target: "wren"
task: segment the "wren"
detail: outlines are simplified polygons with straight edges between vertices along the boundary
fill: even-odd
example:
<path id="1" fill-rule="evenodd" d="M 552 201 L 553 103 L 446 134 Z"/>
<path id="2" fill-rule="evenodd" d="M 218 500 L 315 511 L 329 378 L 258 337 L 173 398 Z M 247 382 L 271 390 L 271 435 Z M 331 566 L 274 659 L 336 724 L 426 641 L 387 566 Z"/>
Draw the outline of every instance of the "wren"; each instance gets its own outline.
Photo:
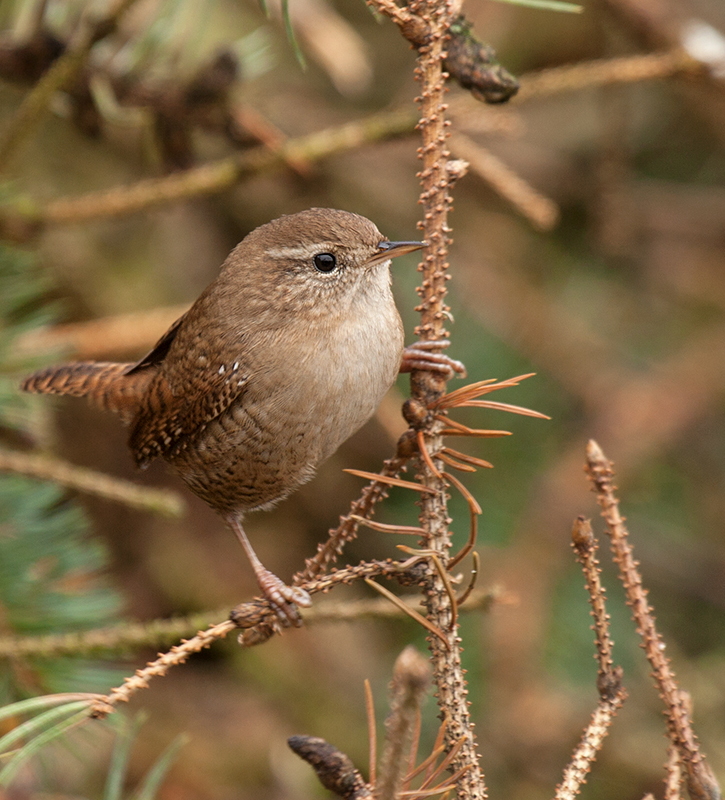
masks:
<path id="1" fill-rule="evenodd" d="M 301 624 L 297 605 L 310 606 L 310 596 L 300 587 L 288 586 L 262 565 L 247 539 L 242 523 L 245 512 L 272 507 L 313 476 L 315 468 L 370 418 L 400 371 L 429 370 L 445 373 L 464 372 L 461 364 L 438 352 L 447 342 L 422 342 L 404 349 L 402 324 L 391 292 L 390 259 L 426 247 L 424 242 L 389 242 L 368 219 L 346 211 L 315 208 L 276 219 L 250 232 L 229 255 L 216 278 L 182 317 L 171 326 L 147 356 L 134 363 L 81 362 L 47 368 L 26 378 L 21 387 L 30 392 L 88 397 L 94 404 L 116 413 L 130 429 L 129 444 L 134 459 L 142 469 L 159 456 L 167 461 L 192 491 L 221 515 L 240 539 L 262 590 L 284 625 Z"/>

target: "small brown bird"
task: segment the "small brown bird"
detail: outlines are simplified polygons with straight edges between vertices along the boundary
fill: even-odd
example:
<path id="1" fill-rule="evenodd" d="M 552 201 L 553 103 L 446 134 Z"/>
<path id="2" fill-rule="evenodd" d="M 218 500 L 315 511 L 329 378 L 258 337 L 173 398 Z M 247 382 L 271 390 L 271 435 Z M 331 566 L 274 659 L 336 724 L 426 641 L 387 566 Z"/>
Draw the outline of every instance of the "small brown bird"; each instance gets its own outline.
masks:
<path id="1" fill-rule="evenodd" d="M 312 209 L 274 220 L 252 231 L 230 254 L 217 277 L 181 318 L 172 325 L 149 354 L 136 363 L 82 362 L 47 368 L 28 377 L 21 387 L 30 392 L 88 397 L 95 404 L 117 413 L 130 429 L 129 445 L 136 463 L 142 468 L 162 456 L 194 492 L 222 515 L 241 541 L 262 590 L 284 624 L 301 624 L 295 604 L 309 606 L 310 598 L 302 588 L 287 586 L 260 563 L 241 525 L 244 512 L 271 507 L 313 476 L 315 468 L 371 417 L 400 370 L 425 369 L 448 373 L 463 372 L 463 365 L 434 350 L 447 343 L 421 342 L 404 350 L 402 324 L 391 292 L 390 259 L 426 247 L 424 242 L 389 242 L 367 218 L 340 210 Z"/>

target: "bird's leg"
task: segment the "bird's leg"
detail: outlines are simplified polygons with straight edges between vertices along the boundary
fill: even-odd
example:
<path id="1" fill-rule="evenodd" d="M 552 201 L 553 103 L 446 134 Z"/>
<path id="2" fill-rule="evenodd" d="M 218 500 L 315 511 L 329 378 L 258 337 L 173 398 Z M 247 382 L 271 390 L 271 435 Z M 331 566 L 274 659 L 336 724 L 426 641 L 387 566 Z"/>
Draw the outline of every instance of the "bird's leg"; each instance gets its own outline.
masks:
<path id="1" fill-rule="evenodd" d="M 442 373 L 450 380 L 456 372 L 462 377 L 466 377 L 466 370 L 464 365 L 459 361 L 453 359 L 442 353 L 430 352 L 434 350 L 447 348 L 451 343 L 447 340 L 429 340 L 427 341 L 418 341 L 408 346 L 404 349 L 399 372 L 406 373 L 415 370 L 424 370 Z"/>
<path id="2" fill-rule="evenodd" d="M 302 588 L 288 586 L 274 574 L 263 566 L 251 545 L 243 528 L 240 517 L 236 515 L 229 515 L 225 519 L 237 536 L 245 551 L 264 596 L 272 606 L 277 616 L 284 627 L 301 627 L 302 621 L 296 605 L 307 607 L 311 606 L 311 600 L 309 594 Z"/>

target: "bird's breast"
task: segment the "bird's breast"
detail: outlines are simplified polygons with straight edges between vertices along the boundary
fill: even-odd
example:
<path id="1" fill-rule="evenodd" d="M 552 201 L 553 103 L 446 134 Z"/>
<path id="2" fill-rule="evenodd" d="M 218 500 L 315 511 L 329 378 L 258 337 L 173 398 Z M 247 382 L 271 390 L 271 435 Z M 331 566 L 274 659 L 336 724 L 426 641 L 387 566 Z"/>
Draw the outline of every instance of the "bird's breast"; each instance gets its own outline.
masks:
<path id="1" fill-rule="evenodd" d="M 280 417 L 296 421 L 309 437 L 310 459 L 316 463 L 329 456 L 344 441 L 372 417 L 384 395 L 394 382 L 399 370 L 403 346 L 402 324 L 391 296 L 389 301 L 365 308 L 365 314 L 358 311 L 324 321 L 313 336 L 311 330 L 294 342 L 288 342 L 289 352 L 296 354 L 288 378 L 280 387 L 280 405 L 286 409 Z"/>
<path id="2" fill-rule="evenodd" d="M 269 341 L 264 353 L 258 353 L 243 392 L 222 415 L 207 424 L 192 447 L 180 453 L 172 460 L 182 476 L 195 492 L 217 509 L 249 510 L 271 505 L 311 478 L 316 467 L 371 418 L 398 374 L 403 346 L 402 324 L 391 295 L 384 303 L 378 303 L 360 313 L 333 316 L 301 332 L 299 326 L 288 325 Z"/>

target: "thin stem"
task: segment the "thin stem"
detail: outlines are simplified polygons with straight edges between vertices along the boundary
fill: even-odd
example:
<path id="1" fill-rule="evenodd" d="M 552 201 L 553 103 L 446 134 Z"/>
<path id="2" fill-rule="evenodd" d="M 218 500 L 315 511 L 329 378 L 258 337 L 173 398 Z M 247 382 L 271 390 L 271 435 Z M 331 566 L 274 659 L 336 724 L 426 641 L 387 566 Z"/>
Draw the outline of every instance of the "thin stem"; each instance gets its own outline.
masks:
<path id="1" fill-rule="evenodd" d="M 602 745 L 618 709 L 626 696 L 626 692 L 620 687 L 619 693 L 608 699 L 601 699 L 571 759 L 564 772 L 562 782 L 557 786 L 555 800 L 571 800 L 578 795 L 594 760 Z"/>
<path id="2" fill-rule="evenodd" d="M 520 77 L 520 90 L 517 97 L 517 102 L 601 86 L 623 83 L 631 83 L 670 77 L 677 74 L 705 72 L 705 66 L 679 46 L 665 52 L 590 61 L 552 68 L 535 73 L 529 73 Z"/>
<path id="3" fill-rule="evenodd" d="M 40 454 L 22 453 L 0 449 L 0 472 L 6 472 L 52 482 L 62 486 L 88 494 L 121 503 L 130 507 L 174 517 L 182 516 L 185 508 L 183 500 L 177 493 L 170 490 L 148 488 L 89 469 L 77 466 L 61 460 Z"/>
<path id="4" fill-rule="evenodd" d="M 391 687 L 391 710 L 386 721 L 386 734 L 378 778 L 375 787 L 375 794 L 378 800 L 395 800 L 401 788 L 407 764 L 405 752 L 411 743 L 415 732 L 416 721 L 419 717 L 421 706 L 430 682 L 430 668 L 425 658 L 412 646 L 407 646 L 396 660 Z"/>
<path id="5" fill-rule="evenodd" d="M 627 695 L 621 684 L 622 670 L 613 666 L 612 653 L 612 643 L 609 632 L 609 617 L 606 610 L 604 589 L 600 580 L 600 572 L 596 555 L 598 545 L 589 521 L 580 516 L 575 521 L 572 532 L 572 545 L 582 566 L 592 609 L 591 614 L 594 619 L 595 640 L 599 666 L 597 685 L 600 695 L 599 704 L 564 772 L 563 779 L 556 791 L 556 800 L 571 800 L 579 794 L 619 708 L 623 703 Z"/>
<path id="6" fill-rule="evenodd" d="M 258 600 L 242 604 L 232 611 L 231 619 L 211 626 L 166 652 L 127 679 L 106 696 L 98 699 L 94 706 L 94 716 L 104 716 L 113 711 L 119 702 L 127 702 L 138 690 L 148 688 L 151 679 L 165 676 L 170 669 L 183 663 L 192 655 L 208 647 L 218 639 L 224 638 L 232 631 L 242 629 L 238 642 L 243 646 L 251 646 L 262 643 L 276 633 L 273 623 L 274 613 L 267 601 Z M 329 575 L 302 584 L 310 594 L 325 593 L 338 584 L 350 584 L 358 580 L 379 576 L 392 577 L 404 576 L 407 570 L 422 559 L 414 557 L 404 562 L 383 561 L 365 562 L 353 567 L 336 570 Z M 366 603 L 356 603 L 349 610 L 342 606 L 336 606 L 329 612 L 313 609 L 303 611 L 305 619 L 309 616 L 333 620 L 356 618 L 368 615 L 386 615 L 379 606 Z M 488 608 L 496 596 L 483 593 L 468 601 L 467 609 L 479 607 Z M 414 609 L 405 607 L 404 611 L 409 614 Z M 407 606 L 406 602 L 401 600 L 399 604 Z M 441 631 L 436 635 L 445 636 Z"/>
<path id="7" fill-rule="evenodd" d="M 428 33 L 425 44 L 419 47 L 416 76 L 421 85 L 419 102 L 421 114 L 419 125 L 422 141 L 418 153 L 422 162 L 420 202 L 423 208 L 423 236 L 429 244 L 421 267 L 423 283 L 419 289 L 421 321 L 415 332 L 425 341 L 448 338 L 445 322 L 450 313 L 445 301 L 447 291 L 448 213 L 451 204 L 449 175 L 446 169 L 450 154 L 446 146 L 449 122 L 446 118 L 444 61 L 447 33 L 455 11 L 449 3 L 430 0 L 413 0 L 408 7 Z M 445 745 L 448 752 L 459 742 L 463 742 L 448 768 L 458 776 L 456 782 L 457 795 L 463 800 L 478 800 L 487 797 L 468 709 L 466 682 L 461 665 L 460 643 L 454 621 L 454 608 L 445 583 L 436 569 L 429 565 L 424 583 L 425 601 L 428 619 L 447 638 L 445 643 L 437 636 L 428 636 L 439 706 L 446 720 Z M 419 465 L 422 483 L 435 490 L 435 494 L 422 494 L 420 500 L 420 524 L 425 529 L 424 548 L 434 552 L 443 567 L 447 567 L 451 542 L 448 524 L 446 485 L 421 458 Z M 412 402 L 425 409 L 432 409 L 445 391 L 445 379 L 427 372 L 413 371 L 411 378 Z M 441 421 L 433 420 L 425 430 L 425 442 L 433 459 L 442 448 Z"/>
<path id="8" fill-rule="evenodd" d="M 349 514 L 340 518 L 340 525 L 335 529 L 330 530 L 328 540 L 318 546 L 318 552 L 313 558 L 306 560 L 305 568 L 293 577 L 293 584 L 300 585 L 323 574 L 342 552 L 345 545 L 356 537 L 359 525 L 358 518 L 371 516 L 377 503 L 386 497 L 388 486 L 381 481 L 375 480 L 363 490 L 360 498 L 352 503 Z M 385 462 L 381 474 L 387 477 L 396 477 L 403 468 L 407 460 L 407 456 L 398 455 Z"/>
<path id="9" fill-rule="evenodd" d="M 30 214 L 14 209 L 4 211 L 3 228 L 22 230 L 24 241 L 35 235 L 46 225 L 75 224 L 95 219 L 132 214 L 152 207 L 181 201 L 193 197 L 220 192 L 232 186 L 248 175 L 275 167 L 291 160 L 318 161 L 337 153 L 357 148 L 368 143 L 412 133 L 415 126 L 415 118 L 406 112 L 382 112 L 360 120 L 329 128 L 300 138 L 287 140 L 279 149 L 273 151 L 265 147 L 256 147 L 241 154 L 163 177 L 143 180 L 132 185 L 51 201 Z"/>
<path id="10" fill-rule="evenodd" d="M 538 230 L 547 231 L 555 227 L 560 219 L 560 211 L 558 205 L 533 187 L 528 182 L 492 153 L 464 134 L 457 133 L 451 137 L 451 147 L 455 155 L 466 160 L 469 165 L 470 171 L 474 172 L 507 201 Z"/>
<path id="11" fill-rule="evenodd" d="M 126 678 L 121 685 L 115 688 L 100 702 L 94 708 L 94 717 L 105 717 L 120 702 L 127 702 L 138 690 L 148 688 L 149 682 L 153 678 L 165 676 L 170 669 L 186 662 L 191 655 L 209 647 L 215 641 L 225 637 L 238 627 L 230 619 L 216 625 L 212 625 L 204 631 L 174 647 L 141 669 L 137 670 L 134 675 Z"/>
<path id="12" fill-rule="evenodd" d="M 628 538 L 629 534 L 619 510 L 619 502 L 614 492 L 612 463 L 608 461 L 597 443 L 590 439 L 587 448 L 587 470 L 607 525 L 615 561 L 619 569 L 629 605 L 644 649 L 653 671 L 653 676 L 665 705 L 669 737 L 678 750 L 685 770 L 689 794 L 695 798 L 717 798 L 721 796 L 719 786 L 700 750 L 689 713 L 668 658 L 665 654 L 665 644 L 656 628 L 652 607 L 648 603 L 646 590 L 642 587 L 642 578 Z"/>

